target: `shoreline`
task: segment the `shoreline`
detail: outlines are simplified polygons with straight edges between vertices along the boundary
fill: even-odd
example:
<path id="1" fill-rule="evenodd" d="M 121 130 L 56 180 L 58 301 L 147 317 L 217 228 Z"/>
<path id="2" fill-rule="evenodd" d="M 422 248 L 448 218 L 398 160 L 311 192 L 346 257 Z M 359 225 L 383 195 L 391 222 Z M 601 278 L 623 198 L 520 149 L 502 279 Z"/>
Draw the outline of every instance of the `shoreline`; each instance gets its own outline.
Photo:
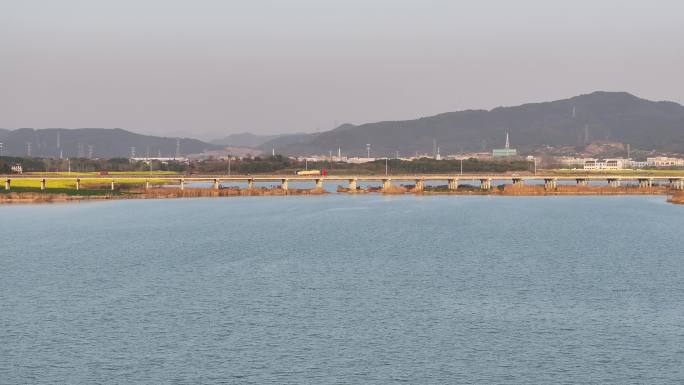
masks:
<path id="1" fill-rule="evenodd" d="M 355 195 L 370 194 L 432 196 L 441 195 L 464 196 L 591 196 L 657 195 L 666 196 L 667 202 L 675 204 L 684 204 L 684 191 L 671 189 L 664 186 L 641 188 L 637 186 L 616 187 L 598 186 L 559 186 L 553 189 L 546 189 L 543 185 L 529 186 L 502 185 L 488 190 L 482 190 L 469 185 L 455 190 L 448 190 L 445 186 L 429 187 L 417 192 L 414 186 L 393 186 L 387 189 L 370 187 L 353 191 L 340 186 L 334 193 L 321 188 L 284 190 L 278 187 L 270 188 L 263 187 L 250 189 L 232 188 L 219 189 L 201 188 L 190 188 L 182 189 L 166 188 L 118 190 L 114 193 L 94 190 L 82 195 L 45 191 L 12 191 L 0 193 L 0 204 L 70 203 L 92 201 L 131 199 L 171 199 L 261 196 L 299 196 L 340 194 Z"/>

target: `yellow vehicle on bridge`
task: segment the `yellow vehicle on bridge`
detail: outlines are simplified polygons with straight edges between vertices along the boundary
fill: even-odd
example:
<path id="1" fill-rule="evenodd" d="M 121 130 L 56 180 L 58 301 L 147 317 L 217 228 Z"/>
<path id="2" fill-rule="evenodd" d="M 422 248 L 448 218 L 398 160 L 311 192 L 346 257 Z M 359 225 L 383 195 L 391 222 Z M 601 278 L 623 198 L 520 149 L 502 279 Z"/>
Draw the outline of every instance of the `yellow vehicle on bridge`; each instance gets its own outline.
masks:
<path id="1" fill-rule="evenodd" d="M 301 171 L 296 171 L 296 175 L 303 176 L 312 176 L 321 175 L 321 171 L 319 170 L 299 170 Z"/>

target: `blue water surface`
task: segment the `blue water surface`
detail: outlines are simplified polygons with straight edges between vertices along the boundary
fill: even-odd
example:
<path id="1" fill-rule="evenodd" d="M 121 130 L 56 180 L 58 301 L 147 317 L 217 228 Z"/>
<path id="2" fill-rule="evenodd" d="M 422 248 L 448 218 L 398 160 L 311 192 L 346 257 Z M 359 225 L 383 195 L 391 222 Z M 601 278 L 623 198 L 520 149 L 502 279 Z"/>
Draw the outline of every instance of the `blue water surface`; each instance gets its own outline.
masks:
<path id="1" fill-rule="evenodd" d="M 107 201 L 73 204 L 0 206 L 0 384 L 160 383 L 347 384 L 544 383 L 663 384 L 684 383 L 684 207 L 667 204 L 663 197 L 533 197 L 328 195 L 322 196 Z"/>

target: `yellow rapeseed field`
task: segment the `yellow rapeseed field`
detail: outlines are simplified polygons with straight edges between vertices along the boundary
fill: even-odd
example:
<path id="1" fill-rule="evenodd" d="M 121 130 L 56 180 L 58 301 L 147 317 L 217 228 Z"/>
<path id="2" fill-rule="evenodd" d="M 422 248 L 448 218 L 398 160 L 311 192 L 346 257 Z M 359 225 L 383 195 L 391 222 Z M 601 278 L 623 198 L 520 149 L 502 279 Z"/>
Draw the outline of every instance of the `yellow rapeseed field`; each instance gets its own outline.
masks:
<path id="1" fill-rule="evenodd" d="M 46 189 L 57 188 L 76 188 L 76 179 L 54 180 L 47 179 L 46 184 Z M 104 178 L 93 179 L 81 178 L 81 188 L 95 188 L 109 185 L 112 179 Z M 40 188 L 40 180 L 33 180 L 17 178 L 11 180 L 11 187 Z M 138 185 L 142 186 L 145 182 L 145 179 L 114 178 L 115 184 Z M 157 179 L 149 179 L 151 184 L 163 184 L 168 182 Z"/>

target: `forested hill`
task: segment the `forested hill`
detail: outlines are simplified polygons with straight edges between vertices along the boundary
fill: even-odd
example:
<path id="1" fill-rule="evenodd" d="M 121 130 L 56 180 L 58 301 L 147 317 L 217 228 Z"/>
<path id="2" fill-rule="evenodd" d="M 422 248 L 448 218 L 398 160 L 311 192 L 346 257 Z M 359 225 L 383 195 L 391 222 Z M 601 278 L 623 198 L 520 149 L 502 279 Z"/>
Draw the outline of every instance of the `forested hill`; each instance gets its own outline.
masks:
<path id="1" fill-rule="evenodd" d="M 93 157 L 107 158 L 118 157 L 128 157 L 131 153 L 131 147 L 135 147 L 136 156 L 144 156 L 148 153 L 152 156 L 173 156 L 176 152 L 177 138 L 142 135 L 121 129 L 86 128 L 80 129 L 61 129 L 57 128 L 41 129 L 22 128 L 14 130 L 0 130 L 0 140 L 3 144 L 3 155 L 23 156 L 27 155 L 29 145 L 31 149 L 31 155 L 35 157 L 58 157 L 61 151 L 63 157 L 86 157 L 91 151 Z M 194 139 L 180 138 L 180 148 L 181 154 L 199 153 L 206 149 L 218 149 L 223 147 Z"/>
<path id="2" fill-rule="evenodd" d="M 673 102 L 658 102 L 646 100 L 624 92 L 595 92 L 566 99 L 540 103 L 533 103 L 512 107 L 500 107 L 489 110 L 471 110 L 452 112 L 407 121 L 389 121 L 356 125 L 346 124 L 327 132 L 301 136 L 293 144 L 291 138 L 281 137 L 260 145 L 264 149 L 276 148 L 277 152 L 289 154 L 310 153 L 327 153 L 341 148 L 345 154 L 360 155 L 365 154 L 366 144 L 371 144 L 374 155 L 391 155 L 398 151 L 403 154 L 412 154 L 416 151 L 431 153 L 435 141 L 443 154 L 461 151 L 477 151 L 503 147 L 506 132 L 510 132 L 511 146 L 526 151 L 543 145 L 562 146 L 583 146 L 591 141 L 604 140 L 628 143 L 634 148 L 684 152 L 684 106 Z"/>

